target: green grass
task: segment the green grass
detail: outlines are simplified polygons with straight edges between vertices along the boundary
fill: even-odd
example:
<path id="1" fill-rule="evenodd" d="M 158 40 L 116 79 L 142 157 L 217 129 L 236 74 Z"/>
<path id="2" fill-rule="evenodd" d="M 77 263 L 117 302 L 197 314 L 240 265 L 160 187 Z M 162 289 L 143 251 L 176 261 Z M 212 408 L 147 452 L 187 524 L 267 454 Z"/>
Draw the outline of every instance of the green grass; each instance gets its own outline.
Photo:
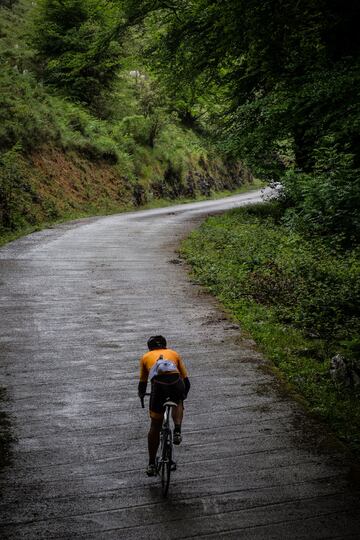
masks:
<path id="1" fill-rule="evenodd" d="M 356 453 L 360 453 L 360 389 L 337 386 L 332 381 L 329 371 L 331 357 L 338 352 L 345 355 L 351 362 L 358 365 L 359 329 L 360 264 L 358 252 L 340 252 L 326 246 L 319 240 L 305 240 L 297 234 L 292 233 L 281 224 L 279 207 L 270 204 L 232 211 L 220 216 L 210 218 L 183 243 L 181 253 L 191 265 L 194 278 L 216 296 L 229 312 L 254 339 L 260 349 L 296 392 L 305 398 L 308 408 L 326 421 L 339 438 Z"/>

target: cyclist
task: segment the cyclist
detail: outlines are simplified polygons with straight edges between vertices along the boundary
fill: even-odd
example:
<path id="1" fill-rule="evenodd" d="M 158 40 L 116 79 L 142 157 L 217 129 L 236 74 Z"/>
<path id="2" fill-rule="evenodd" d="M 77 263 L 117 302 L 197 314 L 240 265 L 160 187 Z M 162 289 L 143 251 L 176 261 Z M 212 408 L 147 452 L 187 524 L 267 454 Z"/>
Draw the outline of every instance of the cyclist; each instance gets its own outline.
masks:
<path id="1" fill-rule="evenodd" d="M 146 392 L 148 378 L 151 382 L 151 391 L 149 404 L 151 423 L 148 435 L 148 442 L 149 462 L 146 472 L 148 476 L 154 476 L 156 473 L 155 460 L 157 450 L 159 445 L 163 416 L 163 405 L 166 399 L 168 398 L 178 404 L 172 411 L 172 415 L 174 423 L 173 443 L 177 445 L 182 442 L 181 427 L 183 416 L 183 400 L 186 399 L 190 387 L 190 383 L 185 366 L 179 354 L 175 351 L 168 348 L 166 340 L 163 336 L 151 336 L 147 343 L 149 351 L 143 355 L 140 361 L 140 378 L 138 386 L 138 394 L 140 398 L 143 398 Z"/>

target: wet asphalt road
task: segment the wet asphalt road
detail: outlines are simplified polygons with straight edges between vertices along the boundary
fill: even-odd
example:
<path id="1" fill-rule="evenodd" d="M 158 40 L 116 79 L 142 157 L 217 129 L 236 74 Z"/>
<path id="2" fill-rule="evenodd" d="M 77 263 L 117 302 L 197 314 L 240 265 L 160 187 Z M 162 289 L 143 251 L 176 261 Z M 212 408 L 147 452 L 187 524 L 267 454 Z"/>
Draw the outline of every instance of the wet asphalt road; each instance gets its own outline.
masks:
<path id="1" fill-rule="evenodd" d="M 229 199 L 78 221 L 28 236 L 0 249 L 0 358 L 1 380 L 0 401 L 3 455 L 1 475 L 0 537 L 6 539 L 158 539 L 193 538 L 270 539 L 360 538 L 359 499 L 349 480 L 349 464 L 338 449 L 330 448 L 322 428 L 306 417 L 299 406 L 280 391 L 252 342 L 242 336 L 241 330 L 224 316 L 215 300 L 191 283 L 175 252 L 180 239 L 208 213 L 258 200 L 259 193 L 230 197 Z M 147 412 L 141 409 L 136 395 L 138 359 L 149 335 L 161 332 L 182 355 L 189 369 L 192 386 L 183 429 L 184 440 L 177 453 L 178 470 L 173 476 L 168 500 L 162 500 L 158 480 L 144 476 L 146 461 Z"/>

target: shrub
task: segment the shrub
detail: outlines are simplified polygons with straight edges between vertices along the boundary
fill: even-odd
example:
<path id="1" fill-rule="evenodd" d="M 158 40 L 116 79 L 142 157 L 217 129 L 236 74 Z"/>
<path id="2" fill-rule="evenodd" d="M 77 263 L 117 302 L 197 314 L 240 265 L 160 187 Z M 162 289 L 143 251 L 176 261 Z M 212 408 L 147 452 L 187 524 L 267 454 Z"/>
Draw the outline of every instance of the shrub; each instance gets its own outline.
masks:
<path id="1" fill-rule="evenodd" d="M 149 144 L 151 123 L 149 118 L 147 118 L 141 115 L 134 115 L 123 118 L 121 124 L 124 135 L 132 138 L 136 142 L 144 145 Z"/>
<path id="2" fill-rule="evenodd" d="M 5 68 L 0 71 L 0 149 L 7 150 L 19 142 L 24 149 L 30 149 L 50 139 L 53 139 L 56 134 L 54 113 L 52 111 L 45 93 L 42 88 L 37 85 L 33 77 L 28 73 L 22 74 L 10 68 Z"/>
<path id="3" fill-rule="evenodd" d="M 120 64 L 120 45 L 115 41 L 117 20 L 119 13 L 116 5 L 109 2 L 89 0 L 68 0 L 64 2 L 57 0 L 40 0 L 35 8 L 34 17 L 33 43 L 36 48 L 41 74 L 46 83 L 64 91 L 69 96 L 80 102 L 94 105 L 105 90 L 111 88 Z"/>
<path id="4" fill-rule="evenodd" d="M 237 210 L 220 217 L 209 219 L 191 241 L 199 245 L 195 252 L 191 252 L 191 261 L 195 268 L 201 268 L 202 279 L 219 294 L 232 299 L 246 298 L 271 308 L 279 320 L 300 329 L 308 336 L 324 340 L 327 350 L 335 349 L 340 341 L 350 339 L 360 331 L 360 269 L 359 254 L 357 250 L 341 252 L 329 246 L 320 239 L 309 240 L 281 225 L 276 225 L 277 204 L 254 208 Z"/>
<path id="5" fill-rule="evenodd" d="M 18 145 L 4 153 L 0 154 L 0 228 L 11 231 L 21 227 L 27 224 L 30 212 L 32 199 L 32 191 L 31 186 L 26 180 L 21 154 L 21 147 Z"/>
<path id="6" fill-rule="evenodd" d="M 190 263 L 196 278 L 210 289 L 241 323 L 243 330 L 249 331 L 263 352 L 281 371 L 284 376 L 306 398 L 310 408 L 328 422 L 340 437 L 356 451 L 360 450 L 359 430 L 360 426 L 359 388 L 334 383 L 330 375 L 330 360 L 335 353 L 345 354 L 348 360 L 347 365 L 358 369 L 360 348 L 360 266 L 359 249 L 345 251 L 334 243 L 330 245 L 322 239 L 310 239 L 290 230 L 279 222 L 279 205 L 273 203 L 236 210 L 217 217 L 210 218 L 186 240 L 182 247 L 182 252 Z"/>
<path id="7" fill-rule="evenodd" d="M 285 188 L 285 195 L 290 203 L 294 204 L 293 208 L 288 210 L 286 216 L 287 223 L 306 234 L 325 236 L 330 238 L 336 234 L 337 240 L 341 237 L 342 243 L 347 246 L 355 245 L 359 242 L 360 234 L 360 169 L 354 168 L 353 156 L 339 151 L 331 138 L 327 138 L 316 154 L 316 164 L 314 172 L 306 174 L 291 170 L 284 176 L 283 181 Z"/>

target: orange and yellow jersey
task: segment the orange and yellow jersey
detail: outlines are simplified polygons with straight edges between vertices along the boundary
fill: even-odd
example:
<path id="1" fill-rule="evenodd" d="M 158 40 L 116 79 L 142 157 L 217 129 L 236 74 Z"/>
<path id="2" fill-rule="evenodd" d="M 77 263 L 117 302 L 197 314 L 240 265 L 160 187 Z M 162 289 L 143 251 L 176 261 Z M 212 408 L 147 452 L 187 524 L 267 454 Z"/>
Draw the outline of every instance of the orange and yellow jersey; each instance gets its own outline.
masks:
<path id="1" fill-rule="evenodd" d="M 187 378 L 187 372 L 183 361 L 180 356 L 176 351 L 169 349 L 157 349 L 148 352 L 141 357 L 140 362 L 140 382 L 147 382 L 149 374 L 151 369 L 155 364 L 161 355 L 162 355 L 164 359 L 169 360 L 175 364 L 179 373 L 182 378 Z"/>

